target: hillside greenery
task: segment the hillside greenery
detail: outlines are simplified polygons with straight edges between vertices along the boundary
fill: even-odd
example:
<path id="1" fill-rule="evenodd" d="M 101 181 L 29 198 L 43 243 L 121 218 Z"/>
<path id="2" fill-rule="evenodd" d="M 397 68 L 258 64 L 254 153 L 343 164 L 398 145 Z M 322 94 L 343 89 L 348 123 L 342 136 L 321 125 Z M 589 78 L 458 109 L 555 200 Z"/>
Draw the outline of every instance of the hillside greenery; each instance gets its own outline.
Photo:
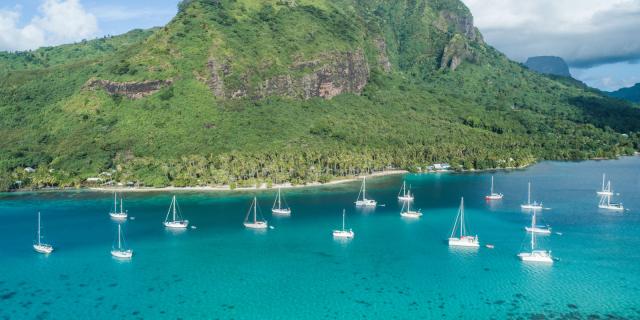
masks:
<path id="1" fill-rule="evenodd" d="M 0 189 L 81 186 L 89 178 L 107 170 L 114 182 L 133 182 L 144 186 L 245 185 L 288 182 L 299 184 L 391 168 L 418 170 L 436 162 L 449 162 L 457 169 L 516 168 L 544 159 L 570 160 L 613 157 L 632 153 L 640 148 L 640 109 L 628 103 L 609 98 L 576 82 L 535 74 L 478 40 L 464 38 L 456 25 L 443 25 L 443 12 L 469 18 L 469 10 L 457 0 L 409 0 L 405 1 L 315 0 L 194 0 L 181 2 L 178 15 L 165 27 L 70 45 L 25 52 L 0 54 L 0 165 Z M 362 49 L 369 65 L 369 79 L 361 94 L 344 93 L 329 100 L 316 97 L 307 100 L 281 96 L 226 98 L 215 97 L 207 83 L 207 63 L 213 58 L 226 62 L 231 71 L 224 79 L 229 90 L 260 85 L 265 80 L 282 74 L 299 75 L 309 70 L 291 70 L 290 65 L 330 53 L 351 51 Z M 173 84 L 139 100 L 86 87 L 91 78 L 122 82 L 171 79 Z M 465 51 L 465 61 L 454 70 L 440 66 L 444 48 L 456 40 Z M 392 71 L 387 72 L 379 65 L 375 39 L 384 39 Z M 25 173 L 24 167 L 35 167 L 36 173 Z"/>

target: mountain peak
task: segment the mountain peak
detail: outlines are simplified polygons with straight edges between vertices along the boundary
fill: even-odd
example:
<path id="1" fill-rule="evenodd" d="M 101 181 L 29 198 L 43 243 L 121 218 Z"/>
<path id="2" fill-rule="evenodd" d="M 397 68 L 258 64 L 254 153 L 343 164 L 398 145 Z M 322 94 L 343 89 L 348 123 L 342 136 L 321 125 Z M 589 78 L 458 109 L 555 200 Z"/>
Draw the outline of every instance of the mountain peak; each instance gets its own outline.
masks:
<path id="1" fill-rule="evenodd" d="M 570 73 L 569 68 L 567 64 L 563 58 L 555 56 L 537 56 L 528 58 L 526 62 L 525 61 L 525 66 L 530 69 L 539 73 L 552 75 L 556 75 L 566 77 L 573 77 Z"/>

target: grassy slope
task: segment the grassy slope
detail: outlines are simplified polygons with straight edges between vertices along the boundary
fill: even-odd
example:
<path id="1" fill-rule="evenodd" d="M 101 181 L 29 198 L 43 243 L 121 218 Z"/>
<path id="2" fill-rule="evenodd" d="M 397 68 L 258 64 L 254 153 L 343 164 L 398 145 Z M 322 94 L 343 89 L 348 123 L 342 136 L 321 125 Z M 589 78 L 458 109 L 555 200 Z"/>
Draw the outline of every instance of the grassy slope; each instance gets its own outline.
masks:
<path id="1" fill-rule="evenodd" d="M 318 180 L 391 165 L 406 168 L 445 160 L 471 168 L 523 165 L 537 159 L 572 159 L 613 156 L 634 151 L 637 134 L 625 139 L 618 133 L 639 132 L 638 110 L 599 95 L 582 87 L 532 73 L 486 46 L 473 44 L 478 62 L 465 62 L 456 72 L 439 71 L 441 50 L 456 31 L 442 33 L 432 26 L 441 9 L 468 14 L 458 1 L 412 1 L 388 3 L 384 1 L 297 1 L 298 7 L 282 6 L 280 1 L 227 0 L 220 7 L 205 1 L 192 1 L 168 26 L 110 52 L 86 54 L 100 59 L 61 59 L 45 68 L 29 67 L 0 77 L 0 171 L 5 172 L 4 187 L 17 178 L 36 185 L 71 185 L 108 168 L 118 168 L 117 181 L 139 180 L 147 185 L 241 183 L 290 180 L 296 182 Z M 294 59 L 310 59 L 322 53 L 352 50 L 363 47 L 372 67 L 370 81 L 361 96 L 345 94 L 328 101 L 317 98 L 306 101 L 274 97 L 258 100 L 222 100 L 214 98 L 207 86 L 198 79 L 205 76 L 207 60 L 230 61 L 232 73 L 225 81 L 227 86 L 241 86 L 245 78 L 253 84 L 287 71 Z M 174 85 L 140 101 L 108 96 L 105 92 L 84 90 L 82 85 L 92 78 L 126 81 L 173 78 Z M 385 38 L 394 71 L 385 75 L 377 65 L 373 37 Z M 26 177 L 19 168 L 38 165 L 38 173 Z"/>

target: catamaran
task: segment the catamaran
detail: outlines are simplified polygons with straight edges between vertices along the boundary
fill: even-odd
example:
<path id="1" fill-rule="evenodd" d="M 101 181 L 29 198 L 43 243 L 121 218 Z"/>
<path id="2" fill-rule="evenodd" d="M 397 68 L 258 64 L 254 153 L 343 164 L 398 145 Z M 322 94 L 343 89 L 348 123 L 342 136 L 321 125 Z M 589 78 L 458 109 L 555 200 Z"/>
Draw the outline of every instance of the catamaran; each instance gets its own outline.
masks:
<path id="1" fill-rule="evenodd" d="M 536 222 L 536 212 L 534 209 L 532 220 L 533 218 L 532 225 L 530 226 L 526 226 L 525 229 L 528 232 L 543 234 L 551 234 L 551 229 L 549 226 L 537 225 Z"/>
<path id="2" fill-rule="evenodd" d="M 613 192 L 611 188 L 611 183 L 610 180 L 607 184 L 606 189 L 611 193 L 609 194 L 605 194 L 601 195 L 600 201 L 598 207 L 602 209 L 605 209 L 615 211 L 622 211 L 624 210 L 624 206 L 620 203 L 615 203 L 611 202 L 611 199 L 613 195 Z"/>
<path id="3" fill-rule="evenodd" d="M 467 235 L 467 230 L 466 225 L 464 219 L 464 205 L 463 198 L 461 198 L 461 202 L 451 234 L 448 240 L 449 247 L 450 246 L 475 247 L 480 247 L 478 236 L 471 236 Z M 455 237 L 456 232 L 459 228 L 459 237 Z"/>
<path id="4" fill-rule="evenodd" d="M 531 184 L 529 181 L 528 186 L 528 199 L 526 204 L 522 204 L 521 207 L 522 209 L 531 210 L 538 210 L 543 209 L 543 207 L 542 203 L 538 203 L 537 201 L 531 202 Z"/>
<path id="5" fill-rule="evenodd" d="M 414 199 L 414 197 L 412 193 L 411 195 L 411 190 L 406 188 L 406 181 L 403 181 L 403 184 L 398 194 L 398 200 L 401 201 L 413 201 Z"/>
<path id="6" fill-rule="evenodd" d="M 34 244 L 33 243 L 33 247 L 35 251 L 40 253 L 47 254 L 51 253 L 53 251 L 53 247 L 49 244 L 44 243 L 40 240 L 42 240 L 41 229 L 41 215 L 39 211 L 38 214 L 38 221 L 37 238 Z"/>
<path id="7" fill-rule="evenodd" d="M 163 223 L 165 227 L 169 228 L 178 229 L 185 229 L 188 227 L 189 221 L 183 219 L 178 208 L 177 200 L 175 196 L 173 196 L 172 201 L 169 208 Z"/>
<path id="8" fill-rule="evenodd" d="M 527 262 L 538 262 L 553 263 L 553 259 L 551 255 L 551 251 L 543 250 L 536 250 L 536 232 L 531 232 L 531 243 L 530 241 L 531 251 L 529 252 L 522 252 L 517 255 L 522 261 Z M 535 215 L 532 215 L 532 220 L 531 227 L 532 229 L 536 227 L 535 222 Z"/>
<path id="9" fill-rule="evenodd" d="M 134 252 L 130 249 L 125 249 L 124 238 L 123 234 L 122 236 L 121 226 L 122 225 L 118 224 L 118 231 L 117 246 L 113 247 L 111 251 L 111 255 L 116 258 L 129 259 L 132 257 L 133 253 Z"/>
<path id="10" fill-rule="evenodd" d="M 267 220 L 266 222 L 262 217 L 259 221 L 257 211 L 257 199 L 258 198 L 254 197 L 252 204 L 248 211 L 244 221 L 244 226 L 248 228 L 255 229 L 264 229 L 268 228 Z"/>
<path id="11" fill-rule="evenodd" d="M 419 211 L 411 210 L 411 202 L 406 200 L 403 204 L 400 214 L 402 217 L 411 218 L 420 218 L 423 214 Z"/>
<path id="12" fill-rule="evenodd" d="M 355 235 L 352 229 L 346 230 L 345 226 L 346 212 L 343 208 L 342 223 L 342 229 L 334 230 L 333 231 L 333 237 L 340 238 L 354 238 Z"/>
<path id="13" fill-rule="evenodd" d="M 272 212 L 273 214 L 284 215 L 290 215 L 291 213 L 291 209 L 286 205 L 286 201 L 284 201 L 284 208 L 282 202 L 283 202 L 283 198 L 281 195 L 281 190 L 282 189 L 278 188 L 278 192 L 272 208 Z"/>
<path id="14" fill-rule="evenodd" d="M 118 212 L 117 203 L 117 193 L 114 192 L 114 204 L 113 211 L 108 214 L 114 219 L 121 220 L 127 219 L 127 215 L 128 216 L 127 212 L 123 210 L 123 200 L 121 196 L 120 203 L 120 209 Z"/>
<path id="15" fill-rule="evenodd" d="M 485 199 L 488 200 L 500 200 L 503 198 L 503 194 L 494 192 L 494 178 L 492 175 L 491 180 L 491 185 L 490 194 L 485 196 Z"/>
<path id="16" fill-rule="evenodd" d="M 358 207 L 374 207 L 378 204 L 375 200 L 369 199 L 366 198 L 366 177 L 364 177 L 363 180 L 360 191 L 358 195 L 357 202 L 356 200 L 355 205 Z"/>
<path id="17" fill-rule="evenodd" d="M 614 194 L 610 188 L 610 185 L 606 186 L 605 183 L 606 176 L 607 175 L 603 174 L 602 181 L 602 186 L 600 191 L 597 191 L 597 195 L 604 196 L 610 196 Z"/>

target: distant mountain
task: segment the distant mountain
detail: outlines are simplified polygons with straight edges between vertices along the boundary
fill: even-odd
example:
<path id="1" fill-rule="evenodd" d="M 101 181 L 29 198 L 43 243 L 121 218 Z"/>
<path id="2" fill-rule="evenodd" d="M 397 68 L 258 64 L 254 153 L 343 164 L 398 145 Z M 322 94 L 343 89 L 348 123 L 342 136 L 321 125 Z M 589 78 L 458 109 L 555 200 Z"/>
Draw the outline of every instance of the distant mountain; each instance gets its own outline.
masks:
<path id="1" fill-rule="evenodd" d="M 613 97 L 622 99 L 638 103 L 640 103 L 640 83 L 638 83 L 634 85 L 634 86 L 626 88 L 622 88 L 616 91 L 611 92 L 607 92 L 607 94 Z"/>
<path id="2" fill-rule="evenodd" d="M 415 170 L 446 161 L 455 169 L 519 167 L 541 159 L 583 159 L 631 154 L 640 147 L 640 110 L 627 101 L 615 100 L 570 78 L 542 75 L 524 68 L 485 43 L 467 7 L 460 0 L 183 0 L 175 17 L 164 27 L 108 38 L 26 52 L 0 54 L 0 190 L 22 187 L 72 186 L 134 183 L 145 186 L 198 186 L 211 185 L 248 186 L 288 182 L 300 184 L 392 168 Z"/>
<path id="3" fill-rule="evenodd" d="M 537 56 L 528 58 L 524 65 L 531 70 L 535 71 L 539 73 L 546 74 L 562 76 L 567 77 L 572 77 L 569 70 L 567 63 L 560 57 L 552 56 Z"/>

